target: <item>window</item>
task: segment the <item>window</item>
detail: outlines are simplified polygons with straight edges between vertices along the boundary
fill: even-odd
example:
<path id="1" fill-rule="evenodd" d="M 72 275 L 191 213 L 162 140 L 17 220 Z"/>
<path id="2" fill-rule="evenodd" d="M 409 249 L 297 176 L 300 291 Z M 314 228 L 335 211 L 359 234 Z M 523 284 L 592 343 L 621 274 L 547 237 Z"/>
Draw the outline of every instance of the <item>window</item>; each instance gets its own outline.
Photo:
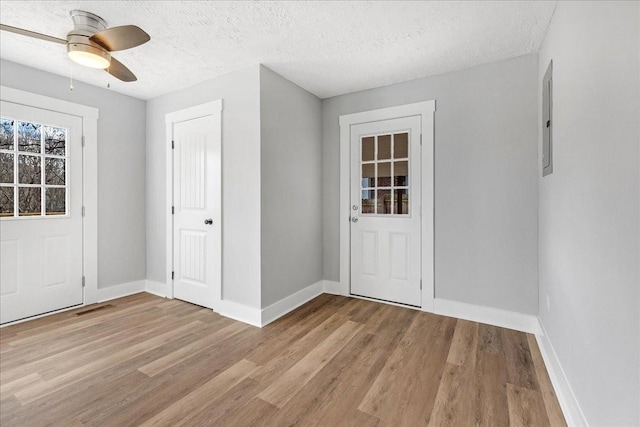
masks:
<path id="1" fill-rule="evenodd" d="M 57 126 L 2 117 L 0 121 L 0 218 L 14 217 L 64 216 L 68 214 L 67 196 L 68 192 L 67 167 L 68 162 L 66 142 L 68 138 L 68 129 Z"/>
<path id="2" fill-rule="evenodd" d="M 366 136 L 361 138 L 361 214 L 390 215 L 409 215 L 409 132 L 401 132 L 401 133 Z"/>

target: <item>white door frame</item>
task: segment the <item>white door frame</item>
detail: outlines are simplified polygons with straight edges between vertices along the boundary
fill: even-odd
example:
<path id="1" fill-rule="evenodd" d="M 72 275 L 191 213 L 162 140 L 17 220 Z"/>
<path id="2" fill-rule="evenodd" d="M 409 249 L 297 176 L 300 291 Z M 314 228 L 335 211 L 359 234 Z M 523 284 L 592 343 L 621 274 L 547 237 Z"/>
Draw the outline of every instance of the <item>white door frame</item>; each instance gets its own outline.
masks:
<path id="1" fill-rule="evenodd" d="M 82 204 L 85 212 L 83 219 L 83 275 L 85 282 L 83 297 L 83 305 L 93 304 L 99 301 L 98 286 L 98 200 L 97 187 L 98 177 L 97 146 L 98 138 L 97 131 L 98 109 L 4 86 L 0 86 L 0 100 L 36 108 L 53 111 L 82 118 L 82 128 L 84 143 L 82 166 L 83 172 Z M 39 316 L 34 316 L 25 320 L 29 320 Z"/>
<path id="2" fill-rule="evenodd" d="M 166 207 L 166 265 L 165 282 L 167 286 L 166 296 L 170 298 L 174 298 L 173 280 L 172 276 L 173 266 L 173 217 L 172 213 L 173 199 L 173 151 L 172 146 L 173 124 L 175 123 L 212 115 L 217 116 L 221 119 L 222 105 L 222 99 L 213 101 L 170 113 L 165 114 L 166 134 Z M 216 298 L 212 303 L 214 311 L 219 311 L 220 304 L 222 299 L 221 281 L 217 281 L 213 292 Z M 214 271 L 219 271 L 222 275 L 222 265 L 221 256 L 213 258 L 214 266 Z"/>
<path id="3" fill-rule="evenodd" d="M 422 183 L 421 244 L 422 311 L 434 312 L 434 122 L 435 100 L 422 102 L 344 115 L 339 116 L 340 134 L 340 259 L 339 292 L 346 296 L 350 296 L 350 272 L 351 268 L 350 251 L 350 200 L 350 180 L 351 158 L 350 152 L 351 134 L 351 126 L 369 122 L 413 116 L 420 116 L 422 133 L 421 168 Z"/>

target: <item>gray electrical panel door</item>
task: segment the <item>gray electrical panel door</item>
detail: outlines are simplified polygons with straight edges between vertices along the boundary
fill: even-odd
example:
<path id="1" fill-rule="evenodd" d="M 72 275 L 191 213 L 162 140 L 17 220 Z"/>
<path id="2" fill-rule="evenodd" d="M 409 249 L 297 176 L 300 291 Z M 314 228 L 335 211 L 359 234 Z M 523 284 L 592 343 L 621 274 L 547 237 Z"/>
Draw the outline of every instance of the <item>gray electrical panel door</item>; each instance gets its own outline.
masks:
<path id="1" fill-rule="evenodd" d="M 542 176 L 550 175 L 553 171 L 552 138 L 553 119 L 552 118 L 552 66 L 553 62 L 551 61 L 547 69 L 543 79 L 542 86 L 542 133 L 543 153 Z"/>

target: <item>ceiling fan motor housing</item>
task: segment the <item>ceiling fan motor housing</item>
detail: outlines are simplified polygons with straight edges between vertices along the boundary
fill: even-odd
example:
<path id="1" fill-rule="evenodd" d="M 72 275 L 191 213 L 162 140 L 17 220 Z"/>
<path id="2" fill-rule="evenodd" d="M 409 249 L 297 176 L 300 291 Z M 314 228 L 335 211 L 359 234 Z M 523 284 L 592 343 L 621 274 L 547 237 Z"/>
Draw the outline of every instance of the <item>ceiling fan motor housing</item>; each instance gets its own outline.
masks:
<path id="1" fill-rule="evenodd" d="M 89 39 L 92 35 L 107 28 L 107 24 L 103 19 L 96 15 L 85 11 L 74 10 L 69 13 L 74 23 L 74 29 L 67 34 L 67 51 L 70 57 L 83 64 L 95 68 L 106 68 L 110 65 L 111 57 L 110 53 L 100 45 L 94 42 Z M 105 60 L 100 62 L 92 61 L 82 61 L 83 56 L 90 56 L 94 55 Z"/>
<path id="2" fill-rule="evenodd" d="M 107 27 L 107 22 L 100 17 L 92 13 L 84 11 L 78 10 L 73 10 L 69 13 L 74 23 L 74 30 L 82 30 L 88 32 L 92 35 L 97 32 L 105 30 Z"/>

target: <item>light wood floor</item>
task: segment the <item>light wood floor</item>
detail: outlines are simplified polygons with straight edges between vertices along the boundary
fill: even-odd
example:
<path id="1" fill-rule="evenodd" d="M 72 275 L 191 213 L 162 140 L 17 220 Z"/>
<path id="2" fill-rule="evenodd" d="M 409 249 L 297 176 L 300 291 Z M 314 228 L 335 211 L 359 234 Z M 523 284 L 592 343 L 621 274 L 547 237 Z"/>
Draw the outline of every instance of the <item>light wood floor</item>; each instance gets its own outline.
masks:
<path id="1" fill-rule="evenodd" d="M 533 335 L 383 304 L 336 296 L 322 295 L 262 330 L 222 317 L 200 307 L 143 293 L 94 307 L 106 307 L 80 315 L 88 307 L 0 329 L 0 423 L 3 427 L 16 426 L 139 425 L 292 426 L 446 426 L 561 426 L 565 424 Z"/>

